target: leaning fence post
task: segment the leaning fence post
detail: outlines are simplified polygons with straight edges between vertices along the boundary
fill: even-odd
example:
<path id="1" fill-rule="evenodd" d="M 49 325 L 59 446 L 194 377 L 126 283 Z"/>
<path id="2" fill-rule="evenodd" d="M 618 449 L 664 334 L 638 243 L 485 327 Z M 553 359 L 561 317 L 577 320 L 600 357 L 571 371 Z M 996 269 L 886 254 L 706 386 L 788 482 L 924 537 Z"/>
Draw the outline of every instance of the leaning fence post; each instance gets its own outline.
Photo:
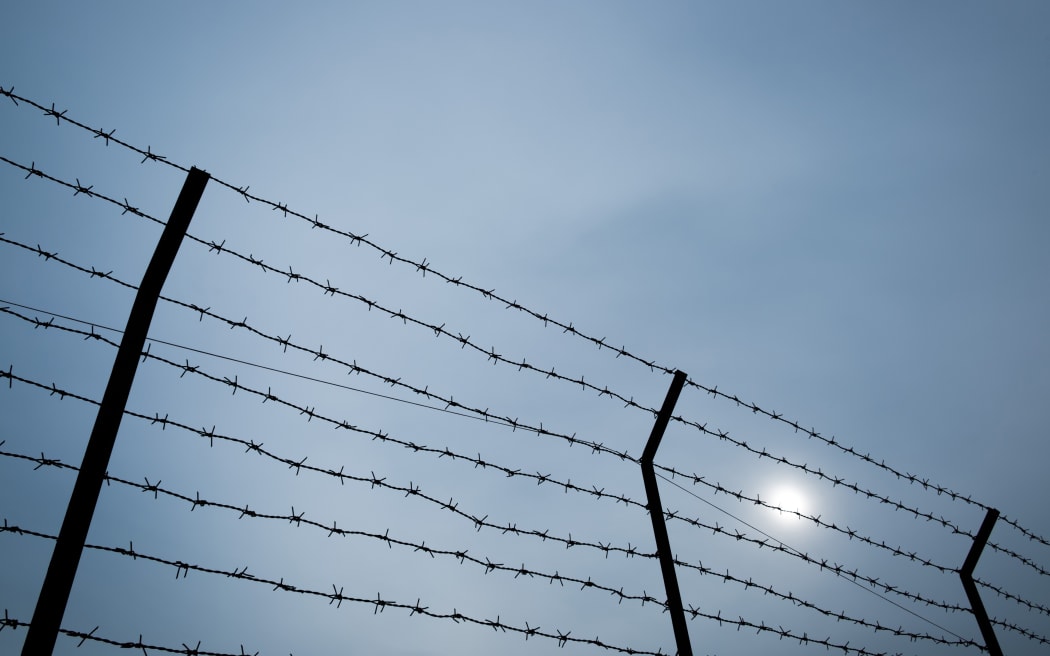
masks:
<path id="1" fill-rule="evenodd" d="M 657 550 L 666 591 L 668 609 L 670 613 L 679 656 L 692 656 L 692 652 L 684 610 L 675 570 L 674 562 L 663 514 L 663 507 L 660 498 L 653 460 L 687 377 L 683 371 L 676 371 L 662 407 L 658 414 L 651 433 L 640 460 L 649 511 L 653 527 Z"/>
<path id="2" fill-rule="evenodd" d="M 102 401 L 100 405 L 84 456 L 22 650 L 22 656 L 43 656 L 52 654 L 73 583 L 137 367 L 162 287 L 210 176 L 197 168 L 191 168 L 138 289 Z"/>
<path id="3" fill-rule="evenodd" d="M 972 576 L 980 556 L 999 515 L 999 510 L 989 508 L 962 567 L 959 572 L 960 578 L 988 650 L 991 656 L 1004 656 Z"/>

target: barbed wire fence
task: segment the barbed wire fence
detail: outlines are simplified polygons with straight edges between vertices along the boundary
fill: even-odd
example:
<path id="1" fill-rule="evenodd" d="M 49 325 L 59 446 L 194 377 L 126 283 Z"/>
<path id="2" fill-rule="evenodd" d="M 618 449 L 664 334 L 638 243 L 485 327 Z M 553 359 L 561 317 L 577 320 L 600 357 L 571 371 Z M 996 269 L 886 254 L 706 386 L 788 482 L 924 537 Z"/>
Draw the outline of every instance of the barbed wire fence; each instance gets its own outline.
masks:
<path id="1" fill-rule="evenodd" d="M 414 649 L 463 643 L 525 654 L 561 647 L 589 653 L 674 653 L 637 464 L 667 374 L 675 370 L 481 286 L 439 271 L 358 235 L 212 176 L 257 221 L 262 207 L 269 230 L 311 241 L 310 250 L 296 249 L 270 234 L 211 234 L 214 221 L 195 221 L 176 267 L 187 273 L 165 288 L 158 330 L 178 338 L 150 341 L 112 467 L 87 566 L 63 630 L 69 648 L 178 653 L 326 653 L 348 644 Z M 667 489 L 666 516 L 697 653 L 734 653 L 743 644 L 809 653 L 817 647 L 841 653 L 976 653 L 985 650 L 957 577 L 984 503 L 712 386 L 691 379 L 672 423 L 674 452 L 657 463 Z M 0 231 L 4 258 L 21 281 L 0 298 L 0 326 L 31 351 L 10 352 L 0 377 L 8 389 L 0 456 L 8 479 L 0 541 L 6 577 L 49 552 L 85 431 L 115 348 L 121 313 L 97 309 L 125 306 L 138 271 L 118 249 L 83 248 L 76 238 L 54 246 L 41 218 L 27 217 Z M 1047 645 L 1046 537 L 1006 513 L 988 548 L 977 579 L 1007 653 Z M 109 191 L 83 176 L 55 174 L 43 161 L 0 154 L 11 179 L 49 200 L 61 189 L 77 201 L 47 220 L 111 240 L 161 222 L 131 190 Z M 96 146 L 117 146 L 141 163 L 186 172 L 189 168 L 1 87 L 12 108 L 77 128 Z M 420 280 L 404 305 L 379 284 L 373 294 L 344 260 L 368 250 L 392 277 L 396 265 Z M 814 486 L 828 512 L 785 507 L 756 491 L 759 470 Z M 35 598 L 5 596 L 1 632 L 23 635 Z M 127 580 L 109 611 L 98 608 L 90 571 L 101 584 L 115 576 Z M 214 609 L 159 623 L 134 607 L 173 607 Z M 808 439 L 776 448 L 762 445 L 777 426 Z M 462 303 L 461 326 L 430 317 Z M 499 327 L 486 337 L 474 337 L 476 316 Z M 456 298 L 436 307 L 434 282 Z M 318 601 L 334 615 L 315 622 Z M 228 594 L 226 613 L 211 605 Z M 267 625 L 284 626 L 277 641 Z"/>

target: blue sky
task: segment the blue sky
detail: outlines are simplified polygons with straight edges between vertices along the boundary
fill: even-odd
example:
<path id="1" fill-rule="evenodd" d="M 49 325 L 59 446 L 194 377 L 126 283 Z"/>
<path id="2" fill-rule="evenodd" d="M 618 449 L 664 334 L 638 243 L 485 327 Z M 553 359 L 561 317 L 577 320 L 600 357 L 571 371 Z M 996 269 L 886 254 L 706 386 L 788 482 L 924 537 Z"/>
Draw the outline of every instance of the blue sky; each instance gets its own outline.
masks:
<path id="1" fill-rule="evenodd" d="M 514 302 L 817 431 L 886 464 L 994 507 L 1035 535 L 1048 538 L 1044 404 L 1050 390 L 1047 301 L 1050 189 L 1047 9 L 1039 3 L 528 3 L 342 3 L 160 6 L 42 2 L 4 8 L 0 87 L 188 168 L 194 165 L 254 194 Z M 104 489 L 88 541 L 221 571 L 234 570 L 312 590 L 422 606 L 647 651 L 675 652 L 669 618 L 651 603 L 466 562 L 363 536 L 340 538 L 288 516 L 439 549 L 663 599 L 657 561 L 478 526 L 469 517 L 585 542 L 653 550 L 649 519 L 637 506 L 331 428 L 323 418 L 530 474 L 645 502 L 638 465 L 541 435 L 366 394 L 443 406 L 385 378 L 526 424 L 640 456 L 653 415 L 567 381 L 485 358 L 454 338 L 657 408 L 671 377 L 406 264 L 211 182 L 189 233 L 446 330 L 445 335 L 187 241 L 176 260 L 164 294 L 332 357 L 320 358 L 162 301 L 150 337 L 355 388 L 336 387 L 156 343 L 150 353 L 246 387 L 242 390 L 151 359 L 141 365 L 128 409 L 229 436 L 211 446 L 195 432 L 126 417 L 110 466 L 112 476 L 284 519 L 253 518 L 116 483 Z M 550 653 L 559 642 L 367 604 L 273 590 L 274 586 L 122 556 L 90 550 L 83 559 L 63 626 L 117 640 L 220 653 L 323 654 L 365 649 L 397 654 Z M 916 642 L 826 617 L 734 582 L 749 579 L 836 613 L 950 639 L 980 640 L 973 617 L 884 593 L 904 609 L 789 555 L 671 519 L 671 542 L 680 560 L 735 577 L 678 568 L 686 605 L 878 653 L 978 653 L 978 649 Z M 656 463 L 858 533 L 953 569 L 962 565 L 969 539 L 675 421 Z M 137 285 L 161 231 L 157 225 L 0 161 L 3 237 Z M 95 406 L 13 381 L 0 395 L 0 516 L 25 530 L 57 534 L 74 474 L 13 457 L 18 454 L 80 464 Z M 23 104 L 0 98 L 0 155 L 166 219 L 185 175 Z M 957 577 L 699 484 L 682 491 L 661 480 L 664 507 L 699 523 L 774 541 L 949 606 L 967 604 Z M 679 416 L 974 532 L 984 516 L 980 508 L 922 489 L 750 409 L 691 387 L 681 395 Z M 53 314 L 122 329 L 133 298 L 128 290 L 0 242 L 0 307 L 46 321 Z M 102 395 L 116 349 L 78 335 L 40 327 L 0 313 L 0 369 L 97 400 Z M 1045 609 L 1050 548 L 1000 521 L 991 541 L 1021 558 L 987 549 L 977 577 Z M 0 532 L 0 608 L 29 621 L 53 542 Z M 698 654 L 808 653 L 819 647 L 698 617 L 688 625 Z M 1047 615 L 981 589 L 993 617 L 1047 637 Z M 1008 654 L 1037 653 L 1046 646 L 1002 626 L 996 631 Z M 0 651 L 17 653 L 26 631 L 0 630 Z M 247 388 L 271 393 L 317 416 L 252 396 Z M 87 641 L 76 654 L 109 654 L 119 648 Z M 339 469 L 398 488 L 333 478 Z M 417 487 L 463 513 L 401 491 Z M 79 640 L 60 638 L 56 653 L 73 653 Z M 379 373 L 354 375 L 332 358 Z M 261 442 L 277 460 L 246 451 Z M 571 642 L 573 654 L 607 651 Z"/>

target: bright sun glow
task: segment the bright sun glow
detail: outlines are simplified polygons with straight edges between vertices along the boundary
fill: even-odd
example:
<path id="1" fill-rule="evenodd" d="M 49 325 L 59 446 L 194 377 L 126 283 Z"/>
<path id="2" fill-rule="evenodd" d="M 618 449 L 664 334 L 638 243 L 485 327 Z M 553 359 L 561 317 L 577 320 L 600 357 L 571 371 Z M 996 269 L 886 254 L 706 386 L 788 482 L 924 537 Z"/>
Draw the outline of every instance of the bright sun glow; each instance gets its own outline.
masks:
<path id="1" fill-rule="evenodd" d="M 781 486 L 774 489 L 770 499 L 771 504 L 784 510 L 786 512 L 778 512 L 774 511 L 777 517 L 784 521 L 793 521 L 799 519 L 794 511 L 804 514 L 809 514 L 808 504 L 804 495 L 799 489 L 791 486 Z"/>

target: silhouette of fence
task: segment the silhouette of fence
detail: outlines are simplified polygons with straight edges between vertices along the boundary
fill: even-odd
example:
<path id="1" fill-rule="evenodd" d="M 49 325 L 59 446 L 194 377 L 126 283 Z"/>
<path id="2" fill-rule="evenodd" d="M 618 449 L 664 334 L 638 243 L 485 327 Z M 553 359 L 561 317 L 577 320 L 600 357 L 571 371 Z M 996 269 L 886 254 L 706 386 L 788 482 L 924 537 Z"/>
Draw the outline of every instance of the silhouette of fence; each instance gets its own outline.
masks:
<path id="1" fill-rule="evenodd" d="M 221 491 L 204 494 L 141 472 L 116 472 L 138 462 L 116 462 L 107 484 L 146 493 L 158 506 L 159 524 L 176 523 L 165 502 L 208 514 L 211 521 L 250 520 L 278 539 L 316 544 L 306 533 L 368 546 L 347 559 L 364 569 L 374 546 L 398 553 L 379 579 L 396 591 L 366 592 L 333 563 L 317 558 L 322 574 L 303 572 L 297 558 L 282 559 L 293 572 L 262 572 L 272 559 L 214 548 L 185 555 L 89 540 L 93 551 L 174 568 L 176 581 L 198 572 L 223 585 L 243 584 L 380 613 L 390 608 L 476 633 L 466 640 L 501 640 L 516 633 L 531 650 L 543 645 L 635 654 L 667 654 L 673 643 L 638 475 L 645 423 L 653 420 L 658 400 L 673 369 L 479 285 L 440 271 L 427 261 L 410 259 L 371 240 L 212 176 L 213 182 L 289 225 L 295 219 L 308 239 L 371 250 L 385 266 L 419 276 L 424 296 L 433 292 L 427 279 L 498 308 L 502 327 L 524 316 L 556 345 L 535 356 L 516 339 L 498 348 L 458 327 L 427 317 L 434 309 L 416 309 L 365 291 L 330 258 L 294 262 L 295 252 L 265 262 L 244 232 L 205 236 L 213 226 L 198 221 L 184 248 L 196 263 L 208 257 L 259 299 L 252 319 L 206 295 L 187 297 L 185 284 L 160 296 L 179 339 L 152 339 L 142 356 L 151 399 L 135 398 L 135 430 L 189 438 L 164 441 L 173 454 L 203 447 L 174 468 L 196 484 L 215 484 Z M 786 638 L 803 653 L 816 646 L 846 654 L 985 652 L 958 578 L 981 502 L 715 387 L 690 379 L 672 422 L 679 450 L 655 466 L 664 480 L 693 497 L 686 512 L 665 507 L 696 651 L 705 654 L 724 631 L 754 630 L 756 650 Z M 60 356 L 57 370 L 41 355 L 0 362 L 0 379 L 27 409 L 6 415 L 0 453 L 5 472 L 25 464 L 43 490 L 67 487 L 46 477 L 77 471 L 75 448 L 58 457 L 39 456 L 24 426 L 45 425 L 35 407 L 60 416 L 59 401 L 97 405 L 96 392 L 70 364 L 111 359 L 118 332 L 73 309 L 22 296 L 0 300 L 0 324 Z M 996 601 L 992 622 L 1005 645 L 1049 644 L 1045 590 L 1047 537 L 1003 514 L 1003 532 L 987 544 L 996 561 L 974 581 Z M 37 285 L 55 276 L 106 295 L 137 289 L 122 278 L 112 252 L 66 254 L 22 226 L 0 237 L 5 259 Z M 750 469 L 766 465 L 818 486 L 832 513 L 785 507 L 747 487 L 755 482 L 730 466 L 713 471 L 695 454 L 723 448 L 726 460 Z M 81 177 L 52 174 L 42 158 L 26 162 L 0 154 L 9 172 L 112 208 L 122 220 L 164 224 L 127 192 L 109 192 Z M 311 316 L 370 315 L 385 319 L 381 341 L 346 341 L 331 320 L 320 321 L 325 346 L 294 339 L 283 319 L 316 328 L 303 311 L 280 311 L 309 303 Z M 139 163 L 190 169 L 144 148 L 0 87 L 16 110 L 28 109 L 134 154 Z M 0 544 L 48 543 L 50 521 L 32 518 L 37 506 L 8 497 L 0 505 Z M 90 631 L 64 629 L 70 644 L 192 654 L 271 653 L 247 638 L 209 652 L 171 638 L 180 648 L 98 637 Z M 368 527 L 373 515 L 339 527 L 332 493 L 315 491 L 332 482 L 365 505 L 374 503 L 396 527 L 383 531 Z M 344 411 L 336 394 L 373 395 L 430 417 L 408 426 L 397 415 Z M 521 384 L 555 405 L 569 395 L 590 414 L 554 413 L 499 395 L 499 386 Z M 434 588 L 397 569 L 404 561 L 416 572 L 440 572 L 444 582 L 475 575 L 510 593 L 476 593 L 473 577 L 462 589 Z M 797 549 L 761 523 L 776 515 L 789 515 L 815 531 Z M 1 595 L 1 630 L 25 628 L 32 600 Z M 222 394 L 214 415 L 242 425 L 232 430 L 200 427 L 200 406 Z M 390 361 L 402 342 L 429 354 L 423 336 L 444 349 L 433 359 L 410 356 L 410 366 Z M 786 428 L 807 440 L 767 447 L 769 428 Z M 248 487 L 239 470 L 265 472 L 280 484 Z M 447 366 L 492 370 L 476 385 Z M 274 431 L 256 421 L 247 400 L 265 407 Z M 554 616 L 546 606 L 573 605 L 577 615 Z M 439 597 L 440 603 L 402 588 L 414 583 Z M 839 611 L 841 581 L 857 592 Z M 224 347 L 190 347 L 228 333 Z M 735 504 L 733 512 L 714 504 L 719 493 Z M 626 603 L 618 624 L 600 621 L 602 613 L 620 613 Z M 604 415 L 626 428 L 611 434 Z M 395 643 L 388 624 L 375 631 Z M 360 386 L 332 380 L 352 374 Z M 257 499 L 232 499 L 247 488 Z M 543 595 L 526 582 L 545 582 Z M 309 508 L 287 497 L 313 499 Z M 284 430 L 303 439 L 277 437 Z"/>

